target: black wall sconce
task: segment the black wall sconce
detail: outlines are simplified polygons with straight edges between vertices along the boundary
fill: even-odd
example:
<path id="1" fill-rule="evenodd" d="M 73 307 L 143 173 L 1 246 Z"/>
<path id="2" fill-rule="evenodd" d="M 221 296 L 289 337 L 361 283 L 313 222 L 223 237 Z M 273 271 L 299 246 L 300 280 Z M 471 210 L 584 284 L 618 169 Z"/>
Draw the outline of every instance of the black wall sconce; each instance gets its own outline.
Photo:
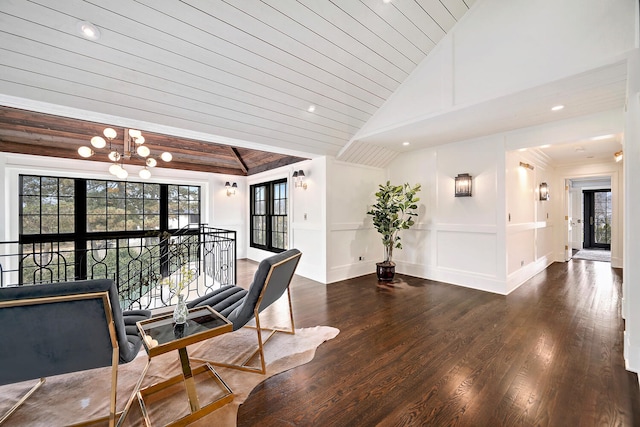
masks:
<path id="1" fill-rule="evenodd" d="M 455 178 L 455 197 L 472 197 L 472 176 L 466 173 L 462 174 L 458 174 Z"/>
<path id="2" fill-rule="evenodd" d="M 539 199 L 542 201 L 546 201 L 550 199 L 548 185 L 546 182 L 542 182 L 539 187 Z"/>
<path id="3" fill-rule="evenodd" d="M 235 181 L 233 184 L 230 184 L 230 182 L 226 182 L 225 185 L 225 187 L 227 191 L 227 196 L 231 196 L 236 194 L 237 184 Z"/>
<path id="4" fill-rule="evenodd" d="M 299 171 L 294 171 L 292 177 L 294 181 L 294 187 L 298 188 L 302 188 L 305 190 L 307 189 L 307 185 L 305 181 L 304 183 L 305 178 L 305 174 L 303 170 L 297 170 Z"/>

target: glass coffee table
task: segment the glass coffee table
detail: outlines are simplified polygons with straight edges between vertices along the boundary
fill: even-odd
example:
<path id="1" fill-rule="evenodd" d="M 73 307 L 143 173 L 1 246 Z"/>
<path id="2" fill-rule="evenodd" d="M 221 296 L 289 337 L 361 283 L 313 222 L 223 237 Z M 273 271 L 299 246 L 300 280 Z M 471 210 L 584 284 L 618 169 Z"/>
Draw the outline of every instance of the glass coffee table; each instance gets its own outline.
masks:
<path id="1" fill-rule="evenodd" d="M 138 322 L 137 324 L 148 358 L 147 364 L 137 385 L 135 390 L 146 425 L 150 426 L 151 422 L 145 401 L 153 395 L 160 394 L 165 390 L 183 382 L 186 389 L 191 412 L 167 425 L 184 425 L 192 422 L 208 414 L 233 400 L 233 392 L 214 369 L 211 365 L 206 363 L 192 369 L 186 346 L 232 331 L 233 325 L 224 317 L 208 306 L 190 308 L 186 323 L 182 325 L 175 324 L 171 313 Z M 182 374 L 141 389 L 140 386 L 152 359 L 157 356 L 174 350 L 178 351 L 182 370 Z M 201 405 L 196 390 L 196 383 L 194 378 L 203 375 L 213 379 L 223 391 L 222 396 L 211 402 Z"/>

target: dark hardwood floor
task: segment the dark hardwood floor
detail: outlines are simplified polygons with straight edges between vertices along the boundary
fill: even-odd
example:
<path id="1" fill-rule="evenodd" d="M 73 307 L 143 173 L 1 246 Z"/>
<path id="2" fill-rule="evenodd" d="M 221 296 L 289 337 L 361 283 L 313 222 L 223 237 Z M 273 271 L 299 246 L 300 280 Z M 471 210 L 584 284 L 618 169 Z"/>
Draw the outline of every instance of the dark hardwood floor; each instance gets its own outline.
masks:
<path id="1" fill-rule="evenodd" d="M 272 377 L 257 386 L 238 411 L 238 426 L 407 426 L 422 425 L 445 426 L 640 426 L 640 395 L 637 376 L 625 370 L 623 356 L 623 321 L 621 317 L 621 271 L 611 268 L 609 263 L 574 260 L 567 263 L 555 263 L 506 297 L 403 275 L 396 288 L 378 286 L 373 275 L 325 285 L 297 276 L 291 286 L 296 327 L 327 325 L 339 328 L 341 332 L 336 338 L 321 345 L 310 363 Z M 239 268 L 239 281 L 248 283 L 256 264 L 245 261 Z"/>

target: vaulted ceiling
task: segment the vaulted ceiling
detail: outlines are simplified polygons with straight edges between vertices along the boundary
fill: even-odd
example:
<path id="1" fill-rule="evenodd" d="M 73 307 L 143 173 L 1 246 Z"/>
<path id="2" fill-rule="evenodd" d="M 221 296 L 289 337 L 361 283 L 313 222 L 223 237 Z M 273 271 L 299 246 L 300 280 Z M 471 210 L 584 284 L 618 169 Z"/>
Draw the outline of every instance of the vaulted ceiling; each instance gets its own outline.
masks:
<path id="1" fill-rule="evenodd" d="M 382 0 L 122 0 L 106 2 L 73 0 L 0 1 L 0 104 L 87 121 L 60 121 L 71 130 L 60 134 L 57 147 L 44 149 L 55 132 L 49 117 L 30 115 L 23 120 L 41 120 L 49 125 L 20 124 L 14 109 L 1 110 L 0 150 L 18 152 L 23 144 L 41 148 L 43 153 L 71 158 L 81 139 L 87 140 L 106 125 L 122 130 L 127 127 L 153 133 L 148 143 L 177 153 L 175 167 L 246 174 L 316 155 L 336 155 L 473 4 L 476 0 L 408 0 L 387 2 Z M 100 34 L 96 41 L 81 37 L 80 27 L 83 20 L 95 24 Z"/>

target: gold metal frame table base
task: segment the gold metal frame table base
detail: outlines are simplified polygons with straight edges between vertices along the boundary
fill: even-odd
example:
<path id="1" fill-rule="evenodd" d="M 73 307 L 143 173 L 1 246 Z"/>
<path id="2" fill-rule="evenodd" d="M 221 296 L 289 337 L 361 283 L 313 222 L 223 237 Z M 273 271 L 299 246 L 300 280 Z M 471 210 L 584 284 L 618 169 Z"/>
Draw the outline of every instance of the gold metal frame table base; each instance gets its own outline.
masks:
<path id="1" fill-rule="evenodd" d="M 215 380 L 218 385 L 223 389 L 223 395 L 201 407 L 198 402 L 194 408 L 193 396 L 187 396 L 191 407 L 191 413 L 169 423 L 167 426 L 184 426 L 207 415 L 230 402 L 234 399 L 233 392 L 210 364 L 204 364 L 193 369 L 193 375 L 192 380 L 199 375 L 205 375 Z M 185 381 L 185 376 L 181 374 L 139 390 L 137 394 L 140 406 L 146 425 L 151 427 L 151 420 L 145 402 L 145 398 L 150 398 L 151 396 L 176 385 L 183 384 L 188 388 L 189 386 Z M 187 388 L 187 395 L 191 394 Z M 196 396 L 196 402 L 198 401 Z"/>

